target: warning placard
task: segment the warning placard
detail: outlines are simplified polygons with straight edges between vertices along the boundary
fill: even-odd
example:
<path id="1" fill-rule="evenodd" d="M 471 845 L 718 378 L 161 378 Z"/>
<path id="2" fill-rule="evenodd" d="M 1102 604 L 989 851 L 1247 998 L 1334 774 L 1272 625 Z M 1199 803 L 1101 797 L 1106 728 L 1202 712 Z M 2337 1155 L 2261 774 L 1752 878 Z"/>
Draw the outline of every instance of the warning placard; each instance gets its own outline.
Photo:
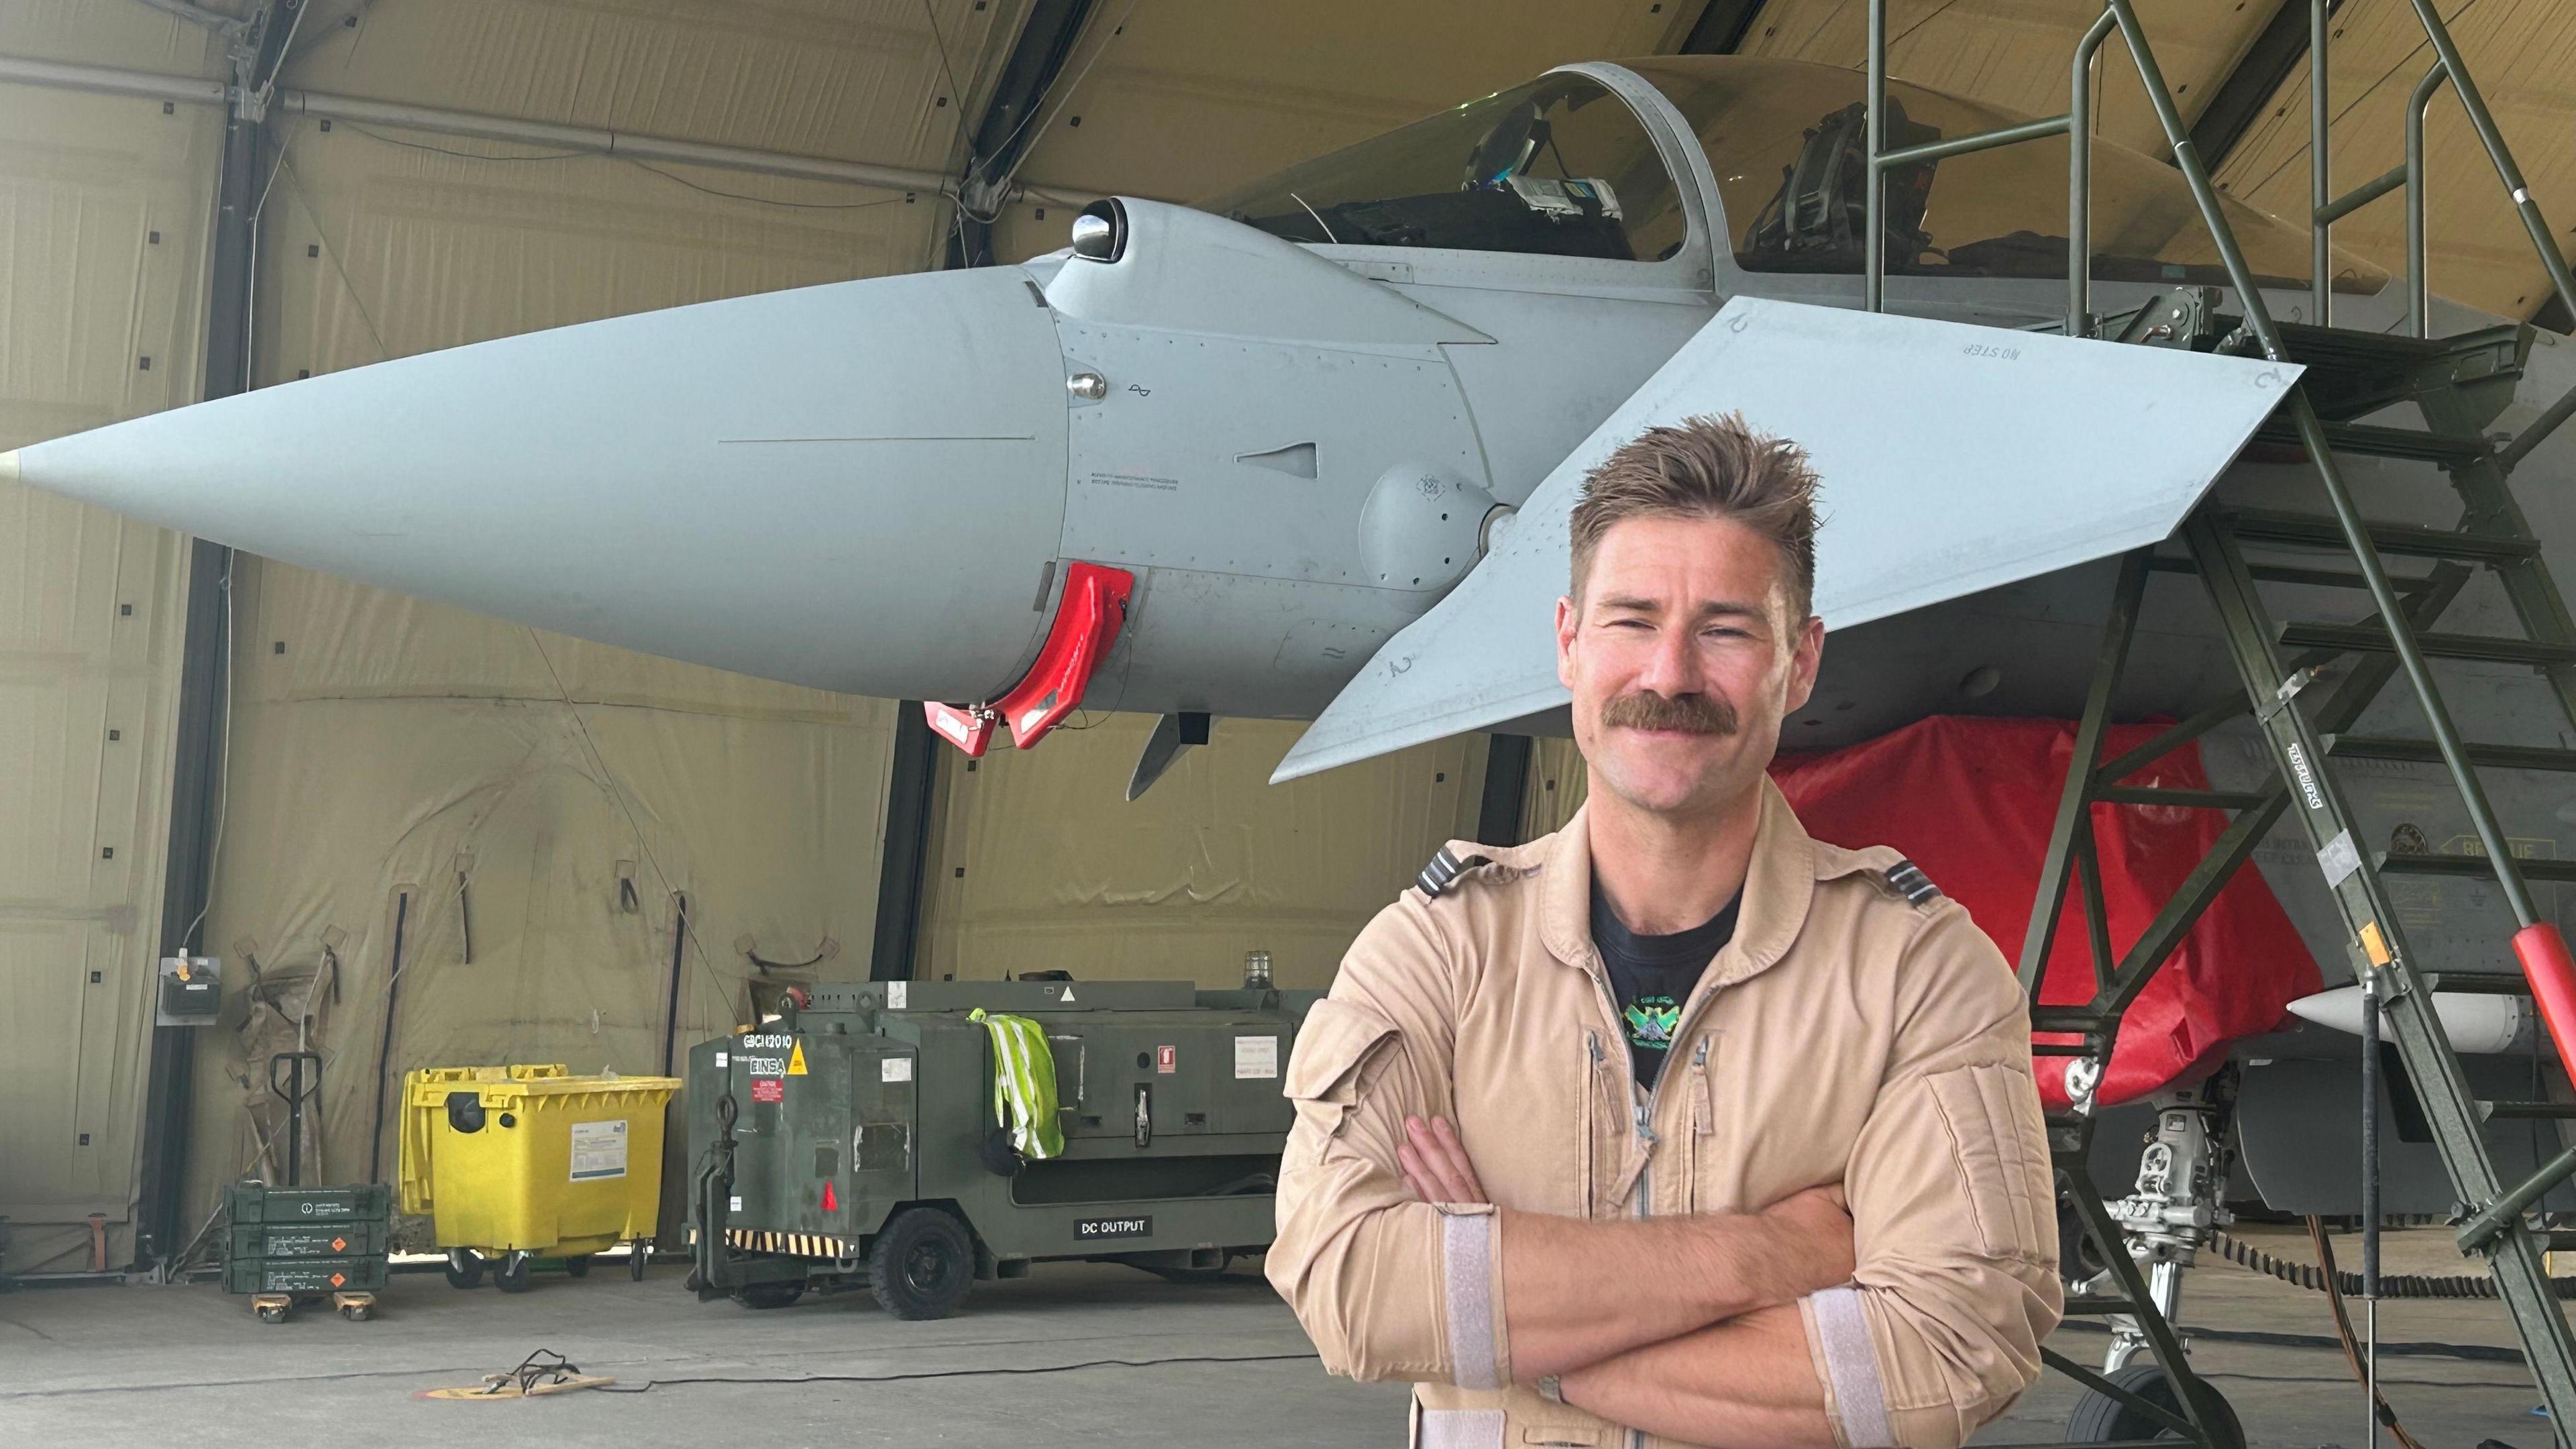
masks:
<path id="1" fill-rule="evenodd" d="M 583 1181 L 624 1177 L 628 1172 L 628 1123 L 623 1120 L 605 1122 L 577 1123 L 571 1126 L 570 1180 Z"/>
<path id="2" fill-rule="evenodd" d="M 1239 1079 L 1271 1079 L 1279 1076 L 1279 1039 L 1275 1036 L 1239 1036 L 1234 1038 L 1234 1078 Z"/>
<path id="3" fill-rule="evenodd" d="M 783 1078 L 775 1077 L 753 1078 L 751 1085 L 752 1102 L 774 1104 L 783 1103 Z"/>

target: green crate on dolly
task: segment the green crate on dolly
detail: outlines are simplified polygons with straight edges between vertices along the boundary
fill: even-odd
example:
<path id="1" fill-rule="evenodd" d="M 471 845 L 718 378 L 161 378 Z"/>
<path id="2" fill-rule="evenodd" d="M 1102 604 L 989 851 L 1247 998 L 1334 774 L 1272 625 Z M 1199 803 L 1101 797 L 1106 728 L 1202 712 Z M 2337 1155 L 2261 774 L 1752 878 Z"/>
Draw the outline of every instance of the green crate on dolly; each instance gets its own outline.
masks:
<path id="1" fill-rule="evenodd" d="M 633 1244 L 632 1271 L 639 1280 L 658 1224 L 665 1105 L 682 1084 L 675 1078 L 570 1074 L 563 1065 L 428 1068 L 406 1073 L 399 1172 L 402 1211 L 432 1217 L 435 1243 L 449 1253 L 448 1280 L 460 1289 L 478 1286 L 487 1268 L 503 1291 L 527 1291 L 535 1262 L 553 1259 L 577 1277 L 587 1273 L 589 1255 L 622 1242 Z"/>
<path id="2" fill-rule="evenodd" d="M 375 1293 L 387 1282 L 391 1194 L 386 1186 L 282 1187 L 245 1180 L 226 1189 L 223 1284 L 226 1293 L 251 1295 L 256 1316 L 268 1323 L 284 1322 L 296 1302 L 329 1298 L 341 1316 L 360 1321 L 372 1315 Z"/>

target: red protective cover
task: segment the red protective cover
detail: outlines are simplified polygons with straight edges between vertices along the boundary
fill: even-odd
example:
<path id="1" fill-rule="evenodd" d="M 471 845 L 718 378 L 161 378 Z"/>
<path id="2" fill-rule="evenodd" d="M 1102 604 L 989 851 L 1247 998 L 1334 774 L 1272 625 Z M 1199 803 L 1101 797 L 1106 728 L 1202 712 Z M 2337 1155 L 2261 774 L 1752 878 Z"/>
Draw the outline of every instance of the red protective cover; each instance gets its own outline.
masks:
<path id="1" fill-rule="evenodd" d="M 1781 756 L 1771 772 L 1812 836 L 1846 847 L 1892 845 L 1913 861 L 2017 962 L 2032 912 L 2038 877 L 2073 749 L 2073 722 L 1935 716 L 1875 740 L 1829 753 Z M 2320 990 L 2319 968 L 2259 873 L 2248 864 L 2222 892 L 2130 1008 L 2096 1099 L 2101 1106 L 2136 1099 L 2214 1070 L 2231 1039 L 2276 1028 L 2290 1000 Z M 2223 811 L 2098 803 L 2092 807 L 2114 959 L 2131 947 L 2227 825 Z M 2043 985 L 2042 1004 L 2075 1005 L 2092 1000 L 2094 989 L 2080 889 L 2071 879 Z M 2122 783 L 2181 789 L 2209 789 L 2195 744 L 2168 755 Z M 2068 1057 L 2039 1057 L 2035 1063 L 2043 1100 L 2052 1111 L 2066 1106 L 2063 1076 Z M 2150 723 L 2109 729 L 2104 758 L 2137 746 L 2164 728 Z"/>
<path id="2" fill-rule="evenodd" d="M 2569 948 L 2556 923 L 2543 921 L 2521 929 L 2512 939 L 2511 946 L 2528 982 L 2544 1024 L 2564 1066 L 2576 1071 L 2576 960 L 2571 960 Z"/>
<path id="3" fill-rule="evenodd" d="M 997 716 L 990 711 L 956 706 L 927 700 L 923 705 L 927 722 L 933 731 L 950 740 L 970 758 L 980 758 L 986 751 L 997 725 Z"/>
<path id="4" fill-rule="evenodd" d="M 1069 563 L 1066 583 L 1048 638 L 1024 679 L 994 705 L 995 712 L 1012 729 L 1014 747 L 1027 750 L 1078 707 L 1094 671 L 1109 652 L 1124 624 L 1135 577 L 1128 571 L 1077 561 Z"/>

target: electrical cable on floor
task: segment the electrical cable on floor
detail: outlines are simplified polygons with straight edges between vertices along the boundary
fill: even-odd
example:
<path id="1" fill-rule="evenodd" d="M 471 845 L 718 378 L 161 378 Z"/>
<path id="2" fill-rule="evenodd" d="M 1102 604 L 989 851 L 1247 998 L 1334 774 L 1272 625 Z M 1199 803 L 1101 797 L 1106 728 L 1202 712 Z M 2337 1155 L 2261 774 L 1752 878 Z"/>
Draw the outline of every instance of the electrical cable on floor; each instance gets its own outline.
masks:
<path id="1" fill-rule="evenodd" d="M 2222 1231 L 2215 1233 L 2215 1249 L 2228 1261 L 2295 1287 L 2318 1292 L 2331 1291 L 2323 1270 L 2316 1266 L 2277 1258 Z M 2382 1275 L 2381 1282 L 2382 1298 L 2447 1299 L 2495 1299 L 2498 1293 L 2493 1278 L 2482 1275 Z M 2359 1294 L 2363 1282 L 2360 1273 L 2337 1272 L 2334 1285 L 2346 1294 Z M 2551 1283 L 2556 1297 L 2563 1300 L 2576 1299 L 2576 1278 L 2552 1278 Z"/>
<path id="2" fill-rule="evenodd" d="M 1149 1368 L 1173 1365 L 1313 1361 L 1321 1356 L 1313 1351 L 1281 1354 L 1181 1356 L 1145 1360 L 1101 1359 L 1058 1365 L 1002 1367 L 852 1375 L 830 1374 L 779 1376 L 698 1376 L 649 1379 L 634 1385 L 603 1386 L 598 1392 L 616 1394 L 647 1393 L 655 1387 L 714 1384 L 781 1385 L 839 1383 L 878 1383 L 972 1377 L 1042 1375 L 1108 1367 Z"/>
<path id="3" fill-rule="evenodd" d="M 2340 1341 L 2329 1336 L 2177 1325 L 2177 1331 L 2187 1338 L 2257 1346 L 2310 1350 L 2340 1350 Z M 2379 1347 L 2383 1357 L 2426 1357 L 2521 1365 L 2527 1362 L 2519 1350 L 2488 1345 L 2466 1345 L 2435 1341 L 2383 1342 Z M 2060 1326 L 2066 1331 L 2111 1333 L 2108 1325 L 2081 1319 L 2070 1319 Z"/>
<path id="4" fill-rule="evenodd" d="M 2310 1216 L 2305 1222 L 2321 1264 L 2323 1280 L 2339 1342 L 2352 1373 L 2372 1402 L 2372 1410 L 2378 1423 L 2389 1430 L 2402 1449 L 2425 1449 L 2400 1423 L 2392 1407 L 2374 1385 L 2372 1374 L 2357 1340 L 2344 1302 L 2343 1275 L 2336 1270 L 2332 1247 L 2320 1217 Z M 2383 1291 L 2388 1280 L 2382 1279 Z"/>
<path id="5" fill-rule="evenodd" d="M 2277 1375 L 2200 1369 L 2195 1365 L 2194 1376 L 2204 1379 L 2223 1379 L 2258 1382 L 2319 1384 L 2342 1384 L 2349 1381 L 2344 1375 Z M 2461 1388 L 2528 1391 L 2532 1386 L 2527 1382 L 2487 1380 L 2392 1379 L 2382 1374 L 2381 1383 L 2428 1388 Z"/>

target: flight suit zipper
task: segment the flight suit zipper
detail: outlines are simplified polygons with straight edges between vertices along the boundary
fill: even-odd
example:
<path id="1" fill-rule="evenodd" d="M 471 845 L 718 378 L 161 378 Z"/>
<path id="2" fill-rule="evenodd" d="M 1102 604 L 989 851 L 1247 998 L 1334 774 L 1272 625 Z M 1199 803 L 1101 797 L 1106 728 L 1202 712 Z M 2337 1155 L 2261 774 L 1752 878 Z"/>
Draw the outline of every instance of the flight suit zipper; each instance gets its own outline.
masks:
<path id="1" fill-rule="evenodd" d="M 1651 1152 L 1659 1140 L 1650 1123 L 1660 1090 L 1670 1072 L 1659 1073 L 1655 1086 L 1640 1093 L 1634 1075 L 1633 1059 L 1623 1052 L 1624 1076 L 1634 1111 L 1635 1148 L 1642 1158 L 1630 1202 L 1631 1217 L 1646 1219 L 1653 1217 Z M 1596 986 L 1616 1039 L 1626 1040 L 1615 996 L 1595 955 L 1583 968 Z M 1704 1002 L 1715 993 L 1705 987 L 1693 997 L 1675 1031 L 1675 1040 L 1682 1039 L 1681 1027 L 1689 1025 Z M 1630 1429 L 1627 1438 L 1628 1449 L 1647 1449 L 1648 1437 L 1643 1430 Z M 1596 1070 L 1602 1061 L 1599 1040 L 1595 1036 L 1591 1044 Z M 1704 1062 L 1707 1046 L 1703 1040 L 1693 1065 Z"/>
<path id="2" fill-rule="evenodd" d="M 1610 1094 L 1609 1072 L 1599 1030 L 1586 1031 L 1589 1065 L 1589 1073 L 1584 1083 L 1585 1103 L 1581 1116 L 1582 1186 L 1583 1215 L 1587 1217 L 1599 1216 L 1599 1176 L 1596 1162 L 1601 1121 L 1598 1115 Z"/>
<path id="3" fill-rule="evenodd" d="M 1661 1089 L 1672 1073 L 1659 1072 L 1655 1085 L 1641 1092 L 1635 1080 L 1632 1058 L 1622 1055 L 1630 1070 L 1625 1075 L 1633 1108 L 1635 1146 L 1642 1158 L 1632 1190 L 1632 1217 L 1645 1218 L 1653 1217 L 1651 1152 L 1661 1139 L 1651 1125 Z M 1616 1036 L 1625 1041 L 1616 1000 L 1596 957 L 1586 966 L 1586 973 L 1594 981 Z M 1716 994 L 1713 987 L 1704 987 L 1695 994 L 1676 1023 L 1673 1040 L 1685 1040 L 1700 1008 Z M 1694 1065 L 1704 1062 L 1706 1045 L 1703 1040 Z"/>

